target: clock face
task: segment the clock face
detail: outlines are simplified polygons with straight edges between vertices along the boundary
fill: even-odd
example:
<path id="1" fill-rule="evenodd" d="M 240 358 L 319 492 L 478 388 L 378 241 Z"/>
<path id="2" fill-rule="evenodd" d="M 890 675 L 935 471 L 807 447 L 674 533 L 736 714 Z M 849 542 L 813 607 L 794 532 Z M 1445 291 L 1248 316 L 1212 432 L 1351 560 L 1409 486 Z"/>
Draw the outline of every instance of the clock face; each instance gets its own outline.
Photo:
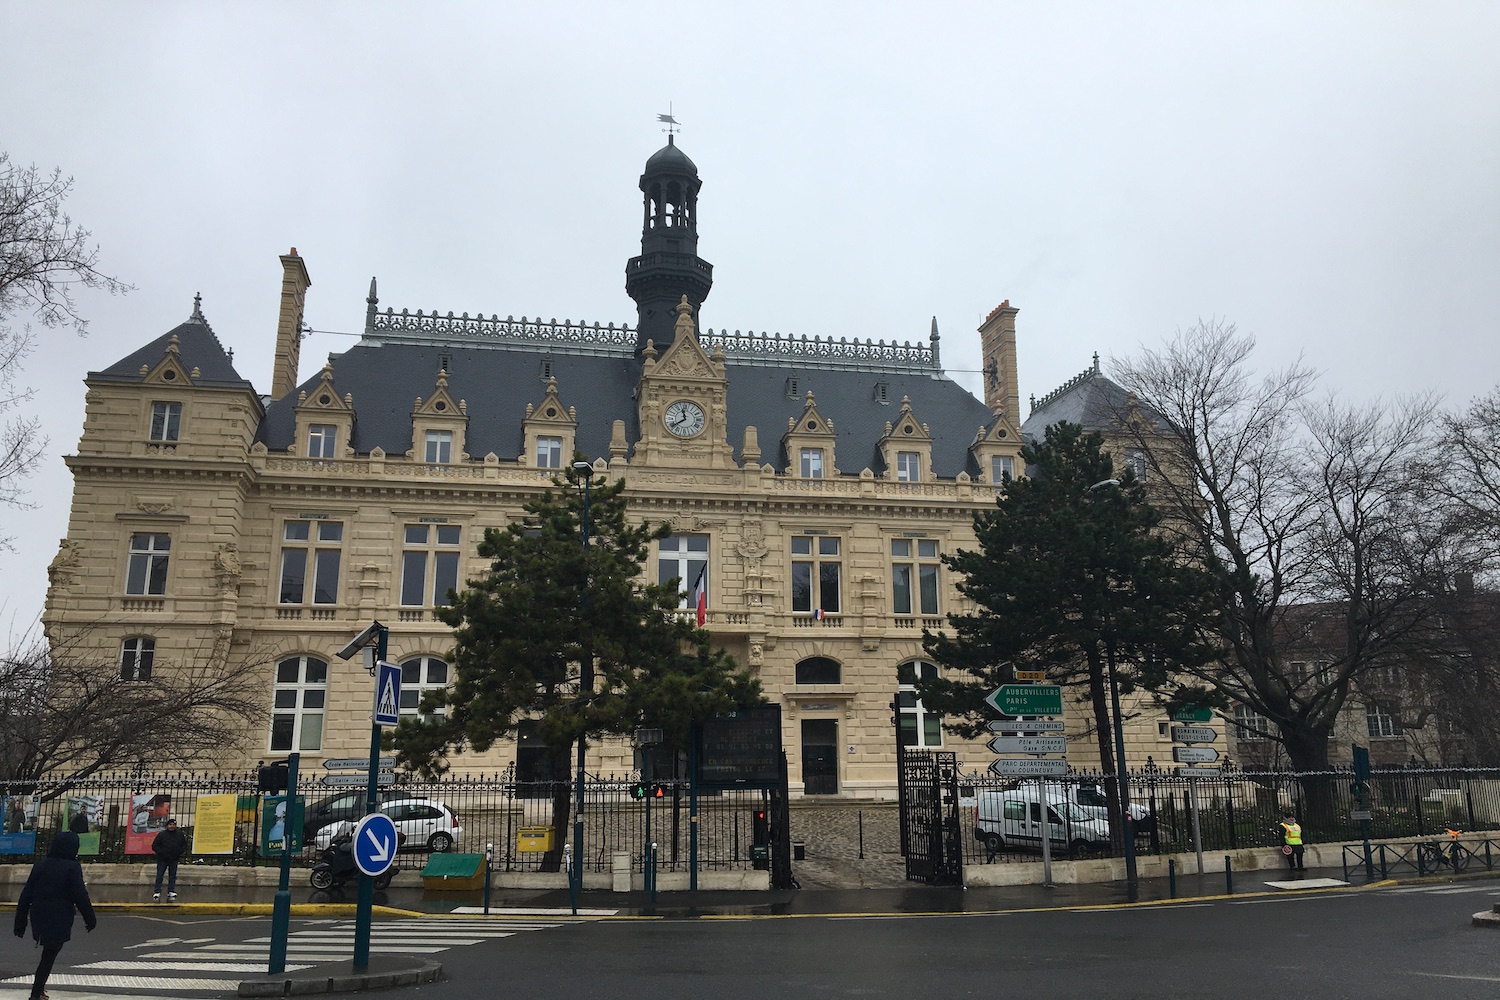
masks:
<path id="1" fill-rule="evenodd" d="M 669 432 L 678 437 L 691 437 L 701 432 L 706 424 L 703 410 L 697 404 L 690 401 L 680 400 L 669 405 L 664 412 L 664 421 Z"/>

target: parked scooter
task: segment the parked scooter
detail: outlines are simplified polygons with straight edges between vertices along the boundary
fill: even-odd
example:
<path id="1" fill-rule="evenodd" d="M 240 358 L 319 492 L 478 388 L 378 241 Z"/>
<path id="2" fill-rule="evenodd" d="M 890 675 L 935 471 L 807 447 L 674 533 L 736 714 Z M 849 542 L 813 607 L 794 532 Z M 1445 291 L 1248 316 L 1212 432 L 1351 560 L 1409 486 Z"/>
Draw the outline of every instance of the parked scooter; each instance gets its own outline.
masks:
<path id="1" fill-rule="evenodd" d="M 337 835 L 322 852 L 320 862 L 313 867 L 310 874 L 310 882 L 315 889 L 327 889 L 338 886 L 358 877 L 360 873 L 353 857 L 353 835 L 351 830 Z M 389 886 L 395 874 L 394 865 L 373 879 L 374 888 L 381 891 Z"/>

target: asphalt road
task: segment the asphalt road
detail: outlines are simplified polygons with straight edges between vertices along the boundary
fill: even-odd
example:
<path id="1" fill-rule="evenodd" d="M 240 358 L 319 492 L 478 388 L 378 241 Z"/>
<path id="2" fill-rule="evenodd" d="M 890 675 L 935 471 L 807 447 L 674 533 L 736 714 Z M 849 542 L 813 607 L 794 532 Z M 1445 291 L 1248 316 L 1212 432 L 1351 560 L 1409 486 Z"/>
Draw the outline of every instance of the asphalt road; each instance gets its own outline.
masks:
<path id="1" fill-rule="evenodd" d="M 574 1000 L 648 996 L 655 1000 L 781 1000 L 785 998 L 1103 997 L 1112 998 L 1312 998 L 1330 1000 L 1437 995 L 1449 1000 L 1500 996 L 1500 931 L 1470 927 L 1470 915 L 1500 900 L 1500 879 L 1150 906 L 935 916 L 768 917 L 517 922 L 487 933 L 454 925 L 412 931 L 444 965 L 448 981 L 379 995 L 439 999 L 562 997 Z M 269 933 L 267 918 L 124 915 L 110 915 L 93 935 L 80 935 L 61 956 L 59 975 L 88 974 L 90 962 L 130 963 L 136 957 L 181 954 L 206 967 L 235 944 Z M 188 988 L 184 980 L 177 989 L 62 984 L 52 990 L 54 1000 L 94 996 L 225 997 L 226 990 Z M 35 952 L 12 937 L 0 953 L 0 972 L 29 971 Z M 342 921 L 297 922 L 294 929 L 337 937 Z M 179 959 L 156 957 L 140 963 L 161 973 Z M 377 933 L 396 937 L 407 925 L 377 921 Z M 25 995 L 19 986 L 0 984 L 0 1000 Z M 95 969 L 100 974 L 142 975 L 142 970 Z"/>

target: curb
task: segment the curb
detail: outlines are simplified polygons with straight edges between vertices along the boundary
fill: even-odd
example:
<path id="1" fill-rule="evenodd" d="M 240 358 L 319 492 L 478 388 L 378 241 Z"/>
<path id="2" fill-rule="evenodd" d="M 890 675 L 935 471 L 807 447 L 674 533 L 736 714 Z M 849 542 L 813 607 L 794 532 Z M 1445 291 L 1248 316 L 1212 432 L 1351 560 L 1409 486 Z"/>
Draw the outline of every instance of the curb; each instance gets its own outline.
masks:
<path id="1" fill-rule="evenodd" d="M 385 965 L 378 971 L 353 972 L 351 963 L 337 963 L 309 968 L 296 973 L 262 977 L 240 982 L 236 995 L 242 997 L 275 997 L 363 991 L 436 982 L 442 978 L 442 965 L 426 959 L 419 965 L 404 964 L 407 960 L 393 959 L 385 962 L 372 960 L 372 964 Z"/>

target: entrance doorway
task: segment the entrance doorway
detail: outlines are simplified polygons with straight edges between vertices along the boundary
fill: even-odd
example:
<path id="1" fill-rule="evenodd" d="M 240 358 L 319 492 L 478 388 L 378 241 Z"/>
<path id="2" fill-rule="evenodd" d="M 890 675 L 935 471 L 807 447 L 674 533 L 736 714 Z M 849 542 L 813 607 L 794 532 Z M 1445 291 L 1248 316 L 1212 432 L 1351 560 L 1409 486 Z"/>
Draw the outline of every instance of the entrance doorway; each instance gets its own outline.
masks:
<path id="1" fill-rule="evenodd" d="M 832 719 L 807 719 L 801 721 L 802 747 L 802 774 L 805 795 L 830 795 L 838 793 L 838 722 Z"/>

